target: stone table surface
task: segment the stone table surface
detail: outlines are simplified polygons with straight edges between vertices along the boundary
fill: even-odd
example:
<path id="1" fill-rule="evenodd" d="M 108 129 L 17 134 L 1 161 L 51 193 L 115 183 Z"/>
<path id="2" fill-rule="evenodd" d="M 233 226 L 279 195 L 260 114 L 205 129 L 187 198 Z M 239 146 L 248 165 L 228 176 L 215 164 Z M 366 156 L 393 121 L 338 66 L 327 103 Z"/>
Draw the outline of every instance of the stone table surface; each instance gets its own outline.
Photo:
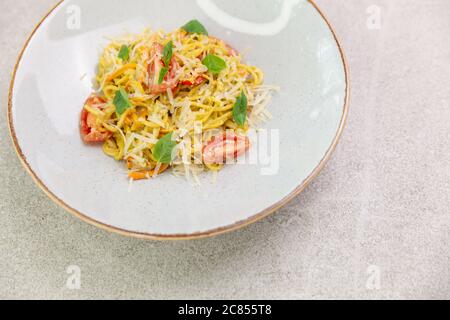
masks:
<path id="1" fill-rule="evenodd" d="M 337 150 L 327 167 L 308 189 L 275 215 L 242 230 L 214 238 L 187 242 L 153 242 L 133 239 L 111 234 L 81 222 L 50 201 L 28 176 L 16 156 L 10 141 L 5 116 L 10 75 L 18 53 L 30 31 L 56 0 L 3 0 L 0 15 L 0 38 L 2 53 L 0 61 L 0 238 L 0 298 L 90 299 L 99 298 L 142 298 L 157 299 L 182 298 L 253 299 L 388 298 L 403 299 L 450 298 L 450 9 L 450 0 L 316 0 L 318 4 L 330 19 L 341 40 L 350 64 L 352 85 L 351 107 L 347 129 Z M 68 267 L 74 265 L 81 268 L 81 288 L 73 291 L 67 287 Z M 372 19 L 381 9 L 379 26 Z"/>

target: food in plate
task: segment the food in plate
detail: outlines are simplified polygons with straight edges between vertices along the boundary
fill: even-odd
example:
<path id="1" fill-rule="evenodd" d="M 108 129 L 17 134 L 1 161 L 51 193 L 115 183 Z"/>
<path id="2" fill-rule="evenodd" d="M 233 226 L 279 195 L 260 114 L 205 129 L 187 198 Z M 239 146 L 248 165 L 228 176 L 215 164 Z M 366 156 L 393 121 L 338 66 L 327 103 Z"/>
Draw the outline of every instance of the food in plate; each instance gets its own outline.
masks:
<path id="1" fill-rule="evenodd" d="M 196 177 L 200 171 L 218 171 L 227 163 L 246 153 L 250 146 L 248 131 L 271 117 L 266 108 L 271 99 L 273 87 L 263 85 L 264 75 L 261 69 L 242 63 L 243 57 L 231 46 L 224 41 L 209 35 L 205 27 L 198 20 L 194 20 L 179 29 L 169 33 L 147 30 L 137 35 L 129 35 L 111 41 L 101 53 L 95 82 L 96 90 L 87 99 L 82 110 L 80 129 L 82 139 L 87 144 L 103 144 L 103 153 L 127 164 L 129 178 L 136 180 L 152 178 L 172 167 L 175 174 Z"/>

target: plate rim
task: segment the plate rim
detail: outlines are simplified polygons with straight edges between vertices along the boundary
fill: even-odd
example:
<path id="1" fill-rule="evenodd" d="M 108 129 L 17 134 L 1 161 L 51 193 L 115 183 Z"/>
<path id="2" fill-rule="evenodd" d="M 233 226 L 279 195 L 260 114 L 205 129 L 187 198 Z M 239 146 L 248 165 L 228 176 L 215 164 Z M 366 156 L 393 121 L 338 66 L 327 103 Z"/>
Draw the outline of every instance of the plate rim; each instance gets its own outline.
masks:
<path id="1" fill-rule="evenodd" d="M 335 30 L 326 16 L 314 0 L 307 0 L 316 10 L 325 22 L 332 34 L 337 44 L 344 68 L 346 88 L 343 111 L 339 127 L 333 140 L 329 148 L 319 163 L 309 175 L 301 184 L 285 197 L 259 213 L 248 218 L 230 225 L 206 231 L 189 234 L 154 234 L 138 232 L 123 229 L 100 222 L 73 208 L 55 195 L 45 184 L 32 169 L 22 151 L 17 138 L 13 122 L 12 109 L 13 107 L 12 102 L 15 80 L 19 65 L 24 54 L 30 42 L 35 34 L 43 23 L 65 0 L 59 0 L 43 17 L 35 27 L 29 36 L 21 49 L 15 64 L 11 78 L 8 97 L 7 118 L 10 136 L 12 140 L 16 153 L 25 169 L 40 189 L 54 202 L 79 219 L 86 223 L 109 232 L 129 237 L 148 240 L 166 241 L 167 240 L 189 240 L 207 238 L 235 231 L 244 228 L 257 222 L 265 218 L 274 213 L 286 205 L 307 188 L 323 169 L 330 159 L 340 141 L 347 123 L 349 111 L 350 91 L 350 75 L 348 61 L 344 53 L 343 48 Z"/>

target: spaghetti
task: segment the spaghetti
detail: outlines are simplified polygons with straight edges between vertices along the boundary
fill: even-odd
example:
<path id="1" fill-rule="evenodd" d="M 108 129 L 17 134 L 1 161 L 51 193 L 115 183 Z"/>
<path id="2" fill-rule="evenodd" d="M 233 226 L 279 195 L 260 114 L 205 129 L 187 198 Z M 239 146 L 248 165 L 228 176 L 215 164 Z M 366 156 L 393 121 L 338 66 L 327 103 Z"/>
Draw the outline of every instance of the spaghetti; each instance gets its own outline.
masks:
<path id="1" fill-rule="evenodd" d="M 271 117 L 266 110 L 274 88 L 263 86 L 264 74 L 259 68 L 243 64 L 241 55 L 224 41 L 208 35 L 207 30 L 195 19 L 178 30 L 166 34 L 162 31 L 153 32 L 149 29 L 138 35 L 129 35 L 112 41 L 103 51 L 100 57 L 96 79 L 97 92 L 92 94 L 85 103 L 81 117 L 81 135 L 85 143 L 103 143 L 103 152 L 117 160 L 126 162 L 130 178 L 135 180 L 152 178 L 173 166 L 175 174 L 194 176 L 205 170 L 219 171 L 227 160 L 233 160 L 247 151 L 250 145 L 247 135 L 249 129 Z"/>

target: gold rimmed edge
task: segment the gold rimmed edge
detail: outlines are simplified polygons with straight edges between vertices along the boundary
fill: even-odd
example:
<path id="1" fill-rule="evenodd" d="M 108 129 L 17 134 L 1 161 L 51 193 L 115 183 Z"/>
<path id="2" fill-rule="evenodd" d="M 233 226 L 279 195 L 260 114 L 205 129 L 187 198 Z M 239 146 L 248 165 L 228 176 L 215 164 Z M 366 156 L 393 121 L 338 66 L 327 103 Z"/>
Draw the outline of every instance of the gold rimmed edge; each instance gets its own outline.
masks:
<path id="1" fill-rule="evenodd" d="M 44 16 L 31 33 L 21 50 L 15 65 L 11 79 L 9 91 L 7 115 L 7 119 L 11 138 L 17 154 L 23 165 L 35 182 L 45 193 L 50 199 L 65 209 L 76 217 L 87 223 L 107 231 L 126 236 L 141 239 L 164 241 L 167 240 L 191 240 L 211 237 L 234 231 L 248 226 L 267 217 L 286 205 L 304 190 L 315 179 L 325 166 L 330 159 L 336 148 L 342 136 L 347 120 L 349 110 L 350 90 L 349 67 L 343 49 L 335 31 L 328 19 L 313 0 L 307 0 L 317 11 L 324 20 L 333 35 L 339 50 L 344 68 L 345 75 L 346 89 L 343 112 L 339 128 L 333 141 L 330 147 L 318 165 L 308 177 L 293 191 L 289 195 L 270 207 L 255 215 L 247 219 L 225 227 L 199 233 L 187 234 L 163 235 L 142 233 L 125 230 L 102 223 L 90 218 L 82 213 L 71 207 L 52 193 L 36 174 L 28 163 L 19 145 L 13 124 L 12 107 L 12 101 L 15 79 L 18 68 L 23 55 L 35 33 L 52 12 L 62 4 L 65 0 L 61 0 Z"/>

